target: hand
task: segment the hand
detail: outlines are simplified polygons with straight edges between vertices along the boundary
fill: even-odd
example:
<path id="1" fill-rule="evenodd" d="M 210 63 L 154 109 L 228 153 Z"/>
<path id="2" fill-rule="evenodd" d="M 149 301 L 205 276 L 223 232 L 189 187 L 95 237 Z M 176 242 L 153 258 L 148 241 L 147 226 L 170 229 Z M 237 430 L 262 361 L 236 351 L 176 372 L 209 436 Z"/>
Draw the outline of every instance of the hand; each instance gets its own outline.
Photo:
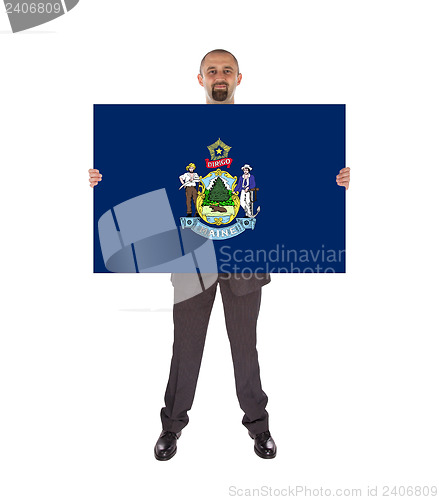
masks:
<path id="1" fill-rule="evenodd" d="M 350 169 L 351 168 L 348 167 L 341 169 L 339 173 L 336 177 L 336 181 L 339 186 L 345 186 L 346 190 L 349 188 L 350 176 Z"/>
<path id="2" fill-rule="evenodd" d="M 245 192 L 248 192 L 249 190 L 248 186 L 246 189 L 245 187 Z"/>
<path id="3" fill-rule="evenodd" d="M 100 180 L 102 180 L 102 174 L 99 173 L 99 170 L 95 169 L 89 169 L 89 178 L 90 186 L 93 187 L 97 185 Z"/>

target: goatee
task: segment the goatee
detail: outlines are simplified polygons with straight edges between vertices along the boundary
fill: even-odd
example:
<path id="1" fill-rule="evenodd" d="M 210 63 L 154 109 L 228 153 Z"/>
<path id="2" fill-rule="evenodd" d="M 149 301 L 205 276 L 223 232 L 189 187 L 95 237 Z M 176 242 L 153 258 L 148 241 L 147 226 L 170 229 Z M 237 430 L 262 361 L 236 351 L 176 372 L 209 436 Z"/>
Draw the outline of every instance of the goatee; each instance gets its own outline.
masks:
<path id="1" fill-rule="evenodd" d="M 227 99 L 228 95 L 228 88 L 224 89 L 220 89 L 216 90 L 214 87 L 212 90 L 212 96 L 213 100 L 218 101 L 224 101 Z"/>

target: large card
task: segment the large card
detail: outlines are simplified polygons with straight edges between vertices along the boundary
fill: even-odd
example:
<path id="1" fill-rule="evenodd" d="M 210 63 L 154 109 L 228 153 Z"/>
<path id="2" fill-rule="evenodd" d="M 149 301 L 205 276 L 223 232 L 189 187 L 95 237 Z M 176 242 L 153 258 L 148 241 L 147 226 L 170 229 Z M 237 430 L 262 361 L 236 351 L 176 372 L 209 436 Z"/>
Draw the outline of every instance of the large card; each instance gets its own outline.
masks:
<path id="1" fill-rule="evenodd" d="M 95 237 L 94 272 L 219 272 L 224 273 L 275 272 L 345 272 L 345 189 L 336 184 L 335 177 L 345 165 L 345 105 L 96 105 L 94 109 L 94 165 L 104 176 L 94 192 Z"/>

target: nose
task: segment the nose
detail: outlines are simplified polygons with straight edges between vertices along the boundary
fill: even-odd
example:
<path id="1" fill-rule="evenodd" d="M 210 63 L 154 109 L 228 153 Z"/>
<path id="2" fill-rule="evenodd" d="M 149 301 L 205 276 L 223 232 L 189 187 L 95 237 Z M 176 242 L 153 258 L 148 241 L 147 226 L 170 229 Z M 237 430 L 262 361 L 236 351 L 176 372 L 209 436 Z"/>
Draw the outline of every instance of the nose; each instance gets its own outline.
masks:
<path id="1" fill-rule="evenodd" d="M 224 82 L 225 84 L 227 75 L 225 72 L 218 72 L 216 80 L 218 82 Z"/>

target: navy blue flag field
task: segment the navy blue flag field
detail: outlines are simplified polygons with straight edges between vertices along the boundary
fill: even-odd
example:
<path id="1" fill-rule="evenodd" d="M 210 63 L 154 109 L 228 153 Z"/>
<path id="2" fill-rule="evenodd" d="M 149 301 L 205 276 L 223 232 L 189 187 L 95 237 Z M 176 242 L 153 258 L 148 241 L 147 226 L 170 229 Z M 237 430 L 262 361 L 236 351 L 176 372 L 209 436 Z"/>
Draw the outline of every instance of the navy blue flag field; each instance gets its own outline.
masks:
<path id="1" fill-rule="evenodd" d="M 345 272 L 345 188 L 337 185 L 335 178 L 341 168 L 345 168 L 345 105 L 206 105 L 94 105 L 94 167 L 102 173 L 103 179 L 94 189 L 94 272 L 218 272 L 222 273 L 279 272 Z"/>

